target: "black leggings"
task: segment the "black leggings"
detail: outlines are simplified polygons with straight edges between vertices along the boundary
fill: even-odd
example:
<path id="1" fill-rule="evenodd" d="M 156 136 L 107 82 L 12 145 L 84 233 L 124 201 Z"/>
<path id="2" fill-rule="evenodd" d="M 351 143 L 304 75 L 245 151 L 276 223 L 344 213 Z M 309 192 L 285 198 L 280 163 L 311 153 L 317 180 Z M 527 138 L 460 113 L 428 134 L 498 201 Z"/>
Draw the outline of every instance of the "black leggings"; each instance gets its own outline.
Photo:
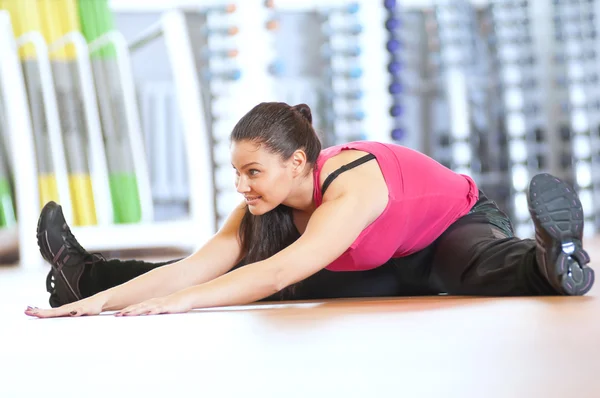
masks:
<path id="1" fill-rule="evenodd" d="M 551 295 L 557 294 L 538 270 L 535 257 L 535 240 L 515 238 L 512 226 L 506 215 L 480 191 L 480 198 L 469 213 L 452 224 L 439 238 L 426 248 L 410 256 L 391 259 L 380 267 L 367 271 L 337 272 L 322 270 L 293 286 L 263 300 L 298 300 L 340 298 L 436 295 L 441 294 L 459 295 L 510 296 Z M 87 266 L 80 283 L 80 292 L 86 297 L 123 283 L 153 269 L 179 260 L 160 263 L 137 261 L 108 260 Z M 243 261 L 232 269 L 245 265 Z"/>

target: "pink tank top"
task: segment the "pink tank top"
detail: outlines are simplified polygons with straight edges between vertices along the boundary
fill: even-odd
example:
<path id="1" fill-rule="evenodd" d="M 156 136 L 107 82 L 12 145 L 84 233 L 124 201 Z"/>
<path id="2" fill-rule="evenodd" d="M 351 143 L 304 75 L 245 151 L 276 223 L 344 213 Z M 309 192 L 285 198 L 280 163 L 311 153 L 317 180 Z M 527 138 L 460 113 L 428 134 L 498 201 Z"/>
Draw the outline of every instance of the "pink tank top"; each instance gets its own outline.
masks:
<path id="1" fill-rule="evenodd" d="M 456 173 L 427 156 L 412 149 L 397 145 L 366 141 L 360 141 L 326 148 L 320 154 L 314 172 L 314 198 L 317 208 L 323 202 L 320 183 L 320 172 L 325 161 L 343 150 L 354 149 L 364 151 L 372 154 L 377 158 L 369 162 L 377 161 L 387 184 L 389 195 L 389 201 L 384 211 L 375 221 L 365 228 L 349 249 L 326 268 L 332 271 L 356 271 L 373 269 L 387 262 L 390 258 L 407 256 L 423 249 L 432 243 L 456 220 L 469 212 L 478 199 L 479 193 L 475 182 L 468 176 Z"/>

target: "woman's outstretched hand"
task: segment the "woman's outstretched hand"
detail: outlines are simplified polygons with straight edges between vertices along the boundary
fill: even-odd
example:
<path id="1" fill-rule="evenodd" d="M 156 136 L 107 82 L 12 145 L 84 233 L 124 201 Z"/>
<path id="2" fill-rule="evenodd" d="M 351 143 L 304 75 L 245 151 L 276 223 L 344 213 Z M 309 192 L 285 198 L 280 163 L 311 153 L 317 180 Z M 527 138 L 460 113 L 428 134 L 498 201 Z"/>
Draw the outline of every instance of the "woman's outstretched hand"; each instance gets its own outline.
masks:
<path id="1" fill-rule="evenodd" d="M 192 308 L 189 298 L 183 293 L 179 292 L 168 296 L 151 299 L 140 303 L 129 306 L 115 314 L 117 316 L 129 316 L 150 315 L 167 314 L 184 313 L 190 311 Z"/>
<path id="2" fill-rule="evenodd" d="M 41 318 L 66 317 L 76 317 L 86 315 L 99 315 L 102 311 L 106 300 L 102 296 L 96 295 L 82 300 L 51 309 L 41 309 L 29 307 L 25 310 L 25 314 L 29 316 Z"/>
<path id="3" fill-rule="evenodd" d="M 145 315 L 168 314 L 189 312 L 192 308 L 189 298 L 184 294 L 179 293 L 164 297 L 151 299 L 137 304 L 131 305 L 117 312 L 115 316 L 130 316 Z M 29 316 L 40 318 L 69 317 L 96 315 L 102 313 L 106 300 L 102 295 L 97 295 L 88 298 L 52 309 L 41 309 L 33 307 L 27 307 L 25 314 Z"/>

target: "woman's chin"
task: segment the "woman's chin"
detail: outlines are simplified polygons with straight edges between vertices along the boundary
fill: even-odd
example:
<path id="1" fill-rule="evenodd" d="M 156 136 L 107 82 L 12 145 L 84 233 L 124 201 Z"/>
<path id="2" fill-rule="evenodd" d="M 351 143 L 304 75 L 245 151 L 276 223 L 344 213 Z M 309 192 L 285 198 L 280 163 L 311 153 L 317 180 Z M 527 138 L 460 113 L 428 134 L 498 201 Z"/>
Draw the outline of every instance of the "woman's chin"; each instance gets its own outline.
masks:
<path id="1" fill-rule="evenodd" d="M 265 206 L 263 203 L 262 205 L 248 205 L 248 209 L 251 214 L 257 216 L 263 215 L 264 214 L 268 212 L 273 209 L 269 206 Z"/>

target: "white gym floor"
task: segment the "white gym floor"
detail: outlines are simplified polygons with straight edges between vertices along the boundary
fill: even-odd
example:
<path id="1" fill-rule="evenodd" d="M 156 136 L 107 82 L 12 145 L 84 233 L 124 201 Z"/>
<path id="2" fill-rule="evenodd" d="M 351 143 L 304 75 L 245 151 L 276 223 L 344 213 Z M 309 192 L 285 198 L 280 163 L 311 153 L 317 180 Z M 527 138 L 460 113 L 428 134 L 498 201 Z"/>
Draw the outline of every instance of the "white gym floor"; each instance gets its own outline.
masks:
<path id="1" fill-rule="evenodd" d="M 521 298 L 466 298 L 438 297 L 365 300 L 337 300 L 296 304 L 261 305 L 196 311 L 186 314 L 123 318 L 115 318 L 109 314 L 93 317 L 38 320 L 24 316 L 26 305 L 48 307 L 45 280 L 47 269 L 25 270 L 17 265 L 0 266 L 0 398 L 37 397 L 270 397 L 432 397 L 483 398 L 558 397 L 599 398 L 600 389 L 600 283 L 585 297 Z M 600 239 L 586 245 L 596 265 L 600 258 Z"/>

